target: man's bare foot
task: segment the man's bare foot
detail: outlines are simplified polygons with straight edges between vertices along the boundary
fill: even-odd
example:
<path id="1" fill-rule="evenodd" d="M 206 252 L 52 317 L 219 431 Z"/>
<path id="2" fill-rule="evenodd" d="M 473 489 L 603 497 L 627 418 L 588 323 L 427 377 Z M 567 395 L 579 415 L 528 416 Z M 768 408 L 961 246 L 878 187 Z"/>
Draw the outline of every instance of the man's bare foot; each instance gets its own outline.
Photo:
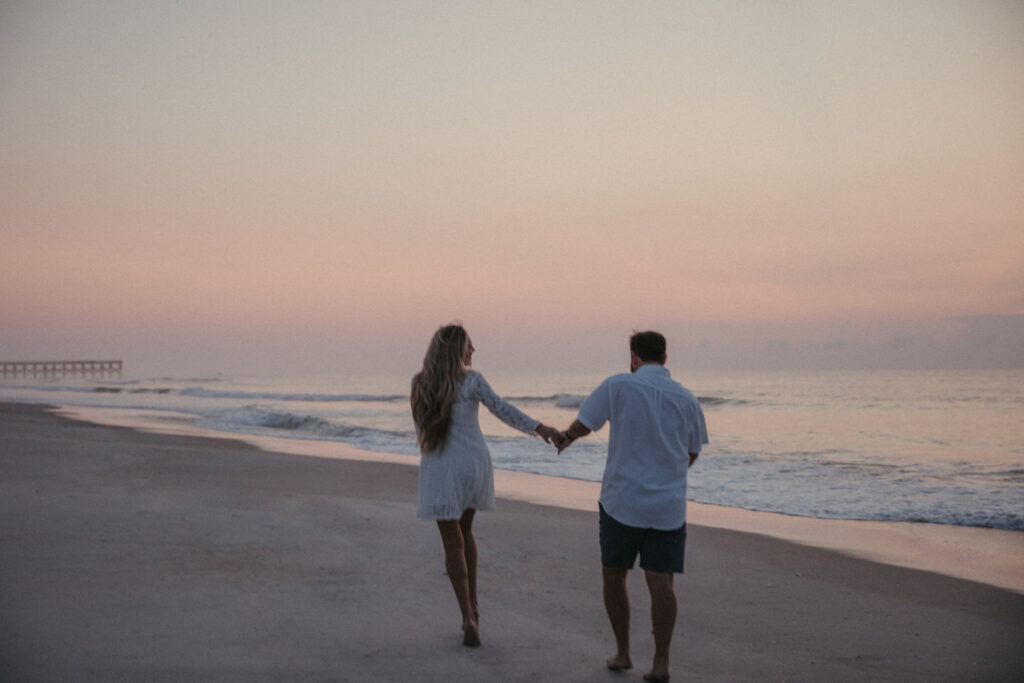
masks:
<path id="1" fill-rule="evenodd" d="M 476 622 L 469 622 L 463 626 L 464 636 L 463 645 L 469 647 L 479 647 L 481 643 Z"/>
<path id="2" fill-rule="evenodd" d="M 613 671 L 622 671 L 631 669 L 632 667 L 631 659 L 627 656 L 615 655 L 617 656 L 611 658 L 606 661 L 607 668 Z"/>
<path id="3" fill-rule="evenodd" d="M 643 676 L 643 680 L 649 683 L 668 683 L 669 679 L 669 663 L 667 658 L 655 656 L 652 665 L 651 670 Z"/>

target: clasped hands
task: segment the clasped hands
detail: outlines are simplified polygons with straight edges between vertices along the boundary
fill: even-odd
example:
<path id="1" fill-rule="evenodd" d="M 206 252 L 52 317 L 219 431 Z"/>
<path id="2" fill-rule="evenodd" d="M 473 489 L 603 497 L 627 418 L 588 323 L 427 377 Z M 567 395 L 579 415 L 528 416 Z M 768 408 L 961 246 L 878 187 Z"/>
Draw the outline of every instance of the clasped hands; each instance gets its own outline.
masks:
<path id="1" fill-rule="evenodd" d="M 540 424 L 535 431 L 546 443 L 553 443 L 556 447 L 559 454 L 571 444 L 574 439 L 570 438 L 566 432 L 558 430 L 545 424 Z"/>

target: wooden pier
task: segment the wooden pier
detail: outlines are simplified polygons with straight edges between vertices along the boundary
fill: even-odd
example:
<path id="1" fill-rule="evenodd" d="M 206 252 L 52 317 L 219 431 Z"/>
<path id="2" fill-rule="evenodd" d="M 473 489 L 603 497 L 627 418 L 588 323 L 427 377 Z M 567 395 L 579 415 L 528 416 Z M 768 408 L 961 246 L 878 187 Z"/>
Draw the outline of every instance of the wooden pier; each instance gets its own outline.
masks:
<path id="1" fill-rule="evenodd" d="M 0 362 L 0 374 L 4 377 L 32 376 L 95 375 L 109 375 L 120 376 L 122 369 L 122 360 L 117 360 L 88 361 L 34 361 Z"/>

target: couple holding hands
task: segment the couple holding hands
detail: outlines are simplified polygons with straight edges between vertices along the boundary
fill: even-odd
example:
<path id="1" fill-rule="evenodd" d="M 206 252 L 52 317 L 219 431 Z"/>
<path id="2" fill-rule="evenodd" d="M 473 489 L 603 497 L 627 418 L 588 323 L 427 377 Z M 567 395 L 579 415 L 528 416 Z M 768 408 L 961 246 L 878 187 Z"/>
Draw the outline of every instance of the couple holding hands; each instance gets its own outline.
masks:
<path id="1" fill-rule="evenodd" d="M 538 422 L 499 397 L 480 374 L 469 369 L 475 349 L 465 328 L 455 324 L 440 328 L 432 338 L 420 372 L 412 380 L 411 407 L 421 453 L 418 494 L 418 518 L 437 521 L 444 550 L 446 567 L 462 616 L 463 644 L 480 646 L 477 593 L 477 549 L 471 528 L 476 510 L 495 510 L 492 462 L 477 418 L 481 402 L 504 423 L 527 434 L 536 434 L 562 451 L 577 439 L 610 423 L 611 433 L 599 504 L 604 602 L 618 650 L 606 663 L 611 670 L 631 669 L 629 634 L 629 602 L 625 580 L 638 555 L 650 591 L 655 652 L 651 671 L 643 677 L 649 681 L 668 681 L 669 647 L 678 611 L 672 576 L 683 571 L 686 531 L 686 473 L 708 441 L 703 413 L 693 394 L 673 380 L 665 367 L 666 339 L 657 332 L 636 332 L 630 338 L 631 371 L 606 378 L 582 404 L 577 419 L 564 432 Z"/>

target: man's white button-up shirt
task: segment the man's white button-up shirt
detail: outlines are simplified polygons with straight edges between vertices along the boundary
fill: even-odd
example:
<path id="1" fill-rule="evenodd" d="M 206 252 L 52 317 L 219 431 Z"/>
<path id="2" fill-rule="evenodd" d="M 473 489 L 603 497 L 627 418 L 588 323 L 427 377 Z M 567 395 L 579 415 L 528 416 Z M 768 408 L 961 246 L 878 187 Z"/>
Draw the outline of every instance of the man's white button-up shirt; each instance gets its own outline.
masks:
<path id="1" fill-rule="evenodd" d="M 635 373 L 614 375 L 604 380 L 581 405 L 578 420 L 590 430 L 597 431 L 607 422 L 611 422 L 607 460 L 601 490 L 600 501 L 606 512 L 618 521 L 629 526 L 670 530 L 679 528 L 685 522 L 687 473 L 691 453 L 697 454 L 708 440 L 704 416 L 696 396 L 670 377 L 668 369 L 658 364 L 644 364 Z"/>

